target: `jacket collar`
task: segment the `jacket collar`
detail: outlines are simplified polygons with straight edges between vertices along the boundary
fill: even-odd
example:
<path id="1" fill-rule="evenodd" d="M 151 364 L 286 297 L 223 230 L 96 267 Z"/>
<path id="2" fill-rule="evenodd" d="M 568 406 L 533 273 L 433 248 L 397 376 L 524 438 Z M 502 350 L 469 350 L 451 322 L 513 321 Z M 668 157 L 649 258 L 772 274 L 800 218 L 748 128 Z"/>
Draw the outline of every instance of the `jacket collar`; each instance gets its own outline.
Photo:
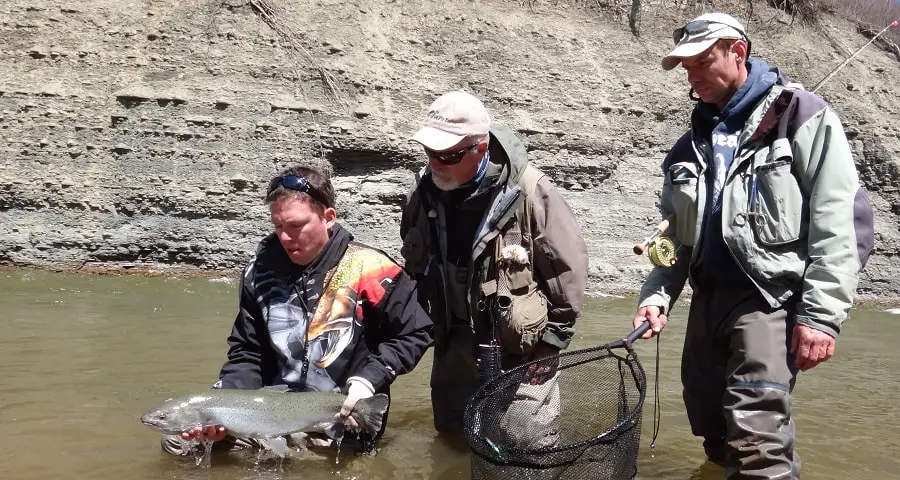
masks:
<path id="1" fill-rule="evenodd" d="M 343 256 L 348 246 L 353 240 L 353 235 L 338 223 L 334 223 L 330 237 L 322 251 L 309 265 L 301 266 L 292 262 L 285 251 L 274 232 L 266 236 L 257 247 L 256 262 L 258 267 L 275 272 L 281 275 L 293 277 L 303 274 L 311 276 L 325 273 L 336 265 Z"/>
<path id="2" fill-rule="evenodd" d="M 772 109 L 773 105 L 780 104 L 779 98 L 786 88 L 803 88 L 800 84 L 796 83 L 777 67 L 769 67 L 776 76 L 774 85 L 768 89 L 767 93 L 759 98 L 751 110 L 744 123 L 738 142 L 738 146 L 743 146 L 761 137 L 770 126 L 768 121 L 764 122 L 764 118 L 780 114 L 780 109 Z M 692 135 L 695 139 L 704 132 L 712 131 L 703 124 L 697 111 L 701 105 L 698 105 L 692 114 Z"/>

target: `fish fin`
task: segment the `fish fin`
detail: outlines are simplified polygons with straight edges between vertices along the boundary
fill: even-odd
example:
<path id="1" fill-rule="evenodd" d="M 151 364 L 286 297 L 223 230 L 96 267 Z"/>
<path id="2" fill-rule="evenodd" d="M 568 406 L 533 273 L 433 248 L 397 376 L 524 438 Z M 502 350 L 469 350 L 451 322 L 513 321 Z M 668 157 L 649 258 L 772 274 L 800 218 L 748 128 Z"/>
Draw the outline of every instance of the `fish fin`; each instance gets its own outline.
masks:
<path id="1" fill-rule="evenodd" d="M 335 440 L 340 439 L 344 436 L 345 426 L 341 423 L 335 423 L 327 426 L 323 429 L 324 433 L 330 438 Z"/>
<path id="2" fill-rule="evenodd" d="M 290 386 L 285 384 L 282 384 L 278 385 L 274 385 L 261 387 L 259 390 L 271 391 L 278 392 L 289 392 L 290 390 Z"/>
<path id="3" fill-rule="evenodd" d="M 350 414 L 357 422 L 360 426 L 374 436 L 381 430 L 384 415 L 389 407 L 390 399 L 386 394 L 378 393 L 369 398 L 359 400 Z"/>
<path id="4" fill-rule="evenodd" d="M 267 438 L 266 440 L 271 450 L 276 453 L 279 457 L 283 458 L 286 456 L 287 448 L 287 443 L 285 437 L 275 437 L 273 438 Z"/>

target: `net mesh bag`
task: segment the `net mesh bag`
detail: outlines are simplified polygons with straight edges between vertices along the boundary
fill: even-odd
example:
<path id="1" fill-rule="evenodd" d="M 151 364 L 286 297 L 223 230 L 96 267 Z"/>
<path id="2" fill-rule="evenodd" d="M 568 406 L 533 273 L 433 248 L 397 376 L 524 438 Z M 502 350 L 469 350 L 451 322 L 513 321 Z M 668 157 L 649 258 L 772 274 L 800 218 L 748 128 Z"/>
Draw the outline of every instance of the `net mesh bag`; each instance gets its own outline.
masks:
<path id="1" fill-rule="evenodd" d="M 630 479 L 636 476 L 642 413 L 646 390 L 645 373 L 631 345 L 628 340 L 536 360 L 499 374 L 484 384 L 471 398 L 465 410 L 465 434 L 471 450 L 472 478 L 483 480 L 506 479 Z"/>

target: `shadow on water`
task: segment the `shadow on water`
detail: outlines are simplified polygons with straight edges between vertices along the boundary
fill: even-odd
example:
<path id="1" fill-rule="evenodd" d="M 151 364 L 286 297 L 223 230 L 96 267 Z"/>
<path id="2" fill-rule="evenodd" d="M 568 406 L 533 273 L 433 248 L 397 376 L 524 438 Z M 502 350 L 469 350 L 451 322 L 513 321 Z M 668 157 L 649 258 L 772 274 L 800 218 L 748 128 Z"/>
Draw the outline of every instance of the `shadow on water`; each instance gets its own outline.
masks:
<path id="1" fill-rule="evenodd" d="M 432 427 L 429 385 L 431 354 L 427 354 L 415 371 L 395 382 L 390 423 L 378 456 L 357 456 L 343 451 L 338 465 L 333 454 L 305 454 L 286 460 L 280 473 L 273 460 L 254 465 L 255 454 L 215 455 L 211 469 L 198 468 L 190 458 L 173 458 L 160 451 L 157 435 L 139 423 L 139 415 L 157 402 L 177 394 L 207 389 L 214 382 L 227 348 L 225 341 L 235 314 L 237 283 L 221 280 L 66 275 L 24 270 L 0 271 L 4 333 L 0 338 L 0 438 L 4 438 L 0 454 L 5 479 L 173 479 L 196 480 L 279 479 L 458 479 L 470 475 L 466 446 L 438 439 Z M 794 396 L 799 445 L 806 479 L 893 479 L 900 471 L 900 460 L 887 453 L 900 451 L 899 422 L 884 405 L 891 405 L 899 386 L 900 357 L 895 354 L 900 335 L 895 323 L 900 317 L 883 311 L 855 310 L 840 339 L 835 359 L 801 376 Z M 692 437 L 681 402 L 679 364 L 686 309 L 684 302 L 678 307 L 660 345 L 660 401 L 662 424 L 654 457 L 651 451 L 655 342 L 641 342 L 637 347 L 651 386 L 645 406 L 638 479 L 709 479 L 722 477 L 722 470 L 705 463 L 699 441 Z M 590 299 L 578 324 L 572 350 L 607 343 L 628 333 L 634 303 L 632 299 Z"/>

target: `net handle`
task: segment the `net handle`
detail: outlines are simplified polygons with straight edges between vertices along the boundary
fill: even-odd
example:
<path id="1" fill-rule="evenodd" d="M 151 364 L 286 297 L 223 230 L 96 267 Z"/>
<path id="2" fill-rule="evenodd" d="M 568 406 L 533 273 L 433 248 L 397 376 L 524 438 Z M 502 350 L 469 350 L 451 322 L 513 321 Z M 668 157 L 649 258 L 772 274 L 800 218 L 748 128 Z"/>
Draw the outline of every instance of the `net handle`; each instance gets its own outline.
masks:
<path id="1" fill-rule="evenodd" d="M 649 321 L 645 321 L 635 329 L 623 339 L 615 342 L 610 345 L 612 347 L 630 346 L 633 342 L 640 338 L 643 334 L 651 328 L 651 325 Z"/>

